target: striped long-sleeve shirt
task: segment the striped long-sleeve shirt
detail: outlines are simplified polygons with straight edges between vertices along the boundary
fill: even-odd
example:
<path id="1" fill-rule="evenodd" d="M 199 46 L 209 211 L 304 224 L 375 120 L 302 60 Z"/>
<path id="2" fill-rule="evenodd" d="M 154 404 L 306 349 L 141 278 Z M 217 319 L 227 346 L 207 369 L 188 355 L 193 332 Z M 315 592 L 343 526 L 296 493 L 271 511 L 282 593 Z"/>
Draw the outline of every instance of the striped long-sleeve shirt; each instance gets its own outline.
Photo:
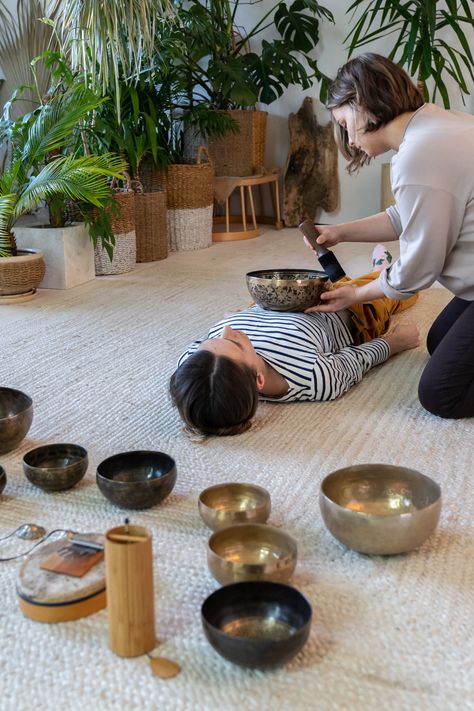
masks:
<path id="1" fill-rule="evenodd" d="M 369 369 L 387 360 L 391 351 L 385 340 L 378 338 L 358 346 L 354 345 L 352 336 L 340 315 L 336 313 L 298 313 L 266 311 L 258 305 L 226 317 L 210 329 L 207 339 L 218 338 L 226 325 L 246 333 L 258 354 L 287 380 L 289 389 L 281 398 L 261 396 L 262 399 L 281 402 L 302 400 L 321 401 L 334 399 L 342 395 L 359 382 Z M 178 361 L 178 366 L 191 355 L 205 339 L 194 341 Z"/>

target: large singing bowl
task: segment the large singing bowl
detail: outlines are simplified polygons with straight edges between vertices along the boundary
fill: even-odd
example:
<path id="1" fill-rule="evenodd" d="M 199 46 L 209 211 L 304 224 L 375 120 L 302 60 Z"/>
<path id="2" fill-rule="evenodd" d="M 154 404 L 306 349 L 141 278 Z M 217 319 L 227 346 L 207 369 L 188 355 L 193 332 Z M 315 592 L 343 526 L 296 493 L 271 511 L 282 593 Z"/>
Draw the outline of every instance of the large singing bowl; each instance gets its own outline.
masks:
<path id="1" fill-rule="evenodd" d="M 6 387 L 0 387 L 0 454 L 6 453 L 16 448 L 19 443 L 23 440 L 31 426 L 33 415 L 33 406 L 32 399 L 24 393 L 18 390 Z"/>

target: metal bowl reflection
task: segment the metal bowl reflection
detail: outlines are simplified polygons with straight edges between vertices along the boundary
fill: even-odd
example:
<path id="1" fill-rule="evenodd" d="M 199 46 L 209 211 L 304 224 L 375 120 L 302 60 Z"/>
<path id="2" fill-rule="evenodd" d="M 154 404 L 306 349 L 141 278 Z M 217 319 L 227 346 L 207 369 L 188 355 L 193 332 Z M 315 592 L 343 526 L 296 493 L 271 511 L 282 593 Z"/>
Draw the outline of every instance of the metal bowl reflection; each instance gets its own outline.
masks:
<path id="1" fill-rule="evenodd" d="M 382 464 L 360 464 L 338 470 L 325 477 L 321 485 L 319 500 L 323 519 L 330 532 L 343 544 L 362 553 L 385 555 L 408 552 L 422 544 L 435 529 L 438 523 L 441 509 L 441 489 L 435 481 L 417 471 L 405 467 Z"/>
<path id="2" fill-rule="evenodd" d="M 198 503 L 199 512 L 203 520 L 212 530 L 216 530 L 240 523 L 265 523 L 270 515 L 271 507 L 270 494 L 263 488 L 254 484 L 242 483 L 225 483 L 209 487 L 201 492 Z"/>
<path id="3" fill-rule="evenodd" d="M 209 569 L 213 576 L 223 585 L 244 581 L 268 580 L 282 582 L 287 582 L 291 577 L 296 566 L 297 558 L 297 545 L 295 540 L 282 530 L 265 524 L 237 524 L 215 532 L 208 540 L 207 557 Z"/>
<path id="4" fill-rule="evenodd" d="M 204 631 L 209 642 L 220 655 L 232 662 L 245 667 L 254 668 L 264 668 L 285 663 L 295 656 L 302 648 L 306 642 L 310 631 L 312 612 L 310 604 L 300 592 L 290 586 L 272 582 L 242 582 L 223 587 L 211 594 L 202 605 L 201 614 Z"/>

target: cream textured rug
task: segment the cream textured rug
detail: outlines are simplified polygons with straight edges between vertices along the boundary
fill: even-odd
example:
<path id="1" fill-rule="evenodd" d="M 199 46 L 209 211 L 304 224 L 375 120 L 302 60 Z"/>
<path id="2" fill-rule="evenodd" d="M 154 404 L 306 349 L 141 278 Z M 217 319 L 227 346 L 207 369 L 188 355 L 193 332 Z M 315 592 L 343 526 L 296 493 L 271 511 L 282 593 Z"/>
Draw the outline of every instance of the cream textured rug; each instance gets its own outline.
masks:
<path id="1" fill-rule="evenodd" d="M 119 659 L 108 650 L 106 610 L 76 622 L 46 625 L 26 620 L 16 608 L 15 581 L 20 562 L 1 563 L 0 707 L 3 711 L 112 709 L 184 711 L 341 710 L 474 709 L 474 506 L 472 494 L 473 420 L 456 422 L 439 420 L 421 409 L 417 399 L 417 382 L 428 357 L 424 347 L 400 355 L 373 371 L 340 401 L 324 404 L 262 404 L 255 426 L 242 436 L 195 443 L 186 438 L 168 401 L 167 382 L 180 351 L 226 311 L 248 304 L 244 273 L 255 268 L 316 266 L 295 230 L 269 231 L 256 240 L 215 245 L 202 251 L 172 254 L 166 260 L 141 266 L 127 275 L 101 278 L 69 291 L 41 291 L 35 301 L 1 308 L 0 317 L 0 383 L 28 392 L 34 400 L 34 422 L 20 448 L 0 458 L 9 479 L 0 503 L 0 537 L 27 520 L 52 528 L 102 532 L 123 522 L 125 513 L 105 500 L 95 484 L 95 468 L 103 458 L 120 451 L 151 448 L 167 452 L 177 460 L 178 478 L 174 491 L 162 506 L 130 514 L 131 522 L 149 527 L 153 533 L 157 636 L 162 642 L 157 652 L 181 663 L 182 673 L 169 681 L 152 677 L 147 658 Z M 270 523 L 283 528 L 298 540 L 299 558 L 293 582 L 312 602 L 314 618 L 310 639 L 303 652 L 286 667 L 270 672 L 249 672 L 224 661 L 208 644 L 201 628 L 200 605 L 218 585 L 206 568 L 206 543 L 209 533 L 198 516 L 197 496 L 204 487 L 224 481 L 254 481 L 270 490 L 273 508 Z M 403 557 L 367 557 L 346 549 L 328 534 L 320 515 L 317 496 L 321 479 L 334 468 L 362 462 L 384 462 L 410 466 L 433 477 L 443 488 L 443 506 L 439 528 L 420 549 Z M 89 451 L 90 465 L 86 478 L 69 492 L 49 494 L 33 487 L 22 474 L 23 453 L 37 445 L 60 441 L 80 443 Z M 417 305 L 402 318 L 417 321 L 423 333 L 450 296 L 441 288 L 423 293 Z M 364 272 L 369 248 L 342 246 L 337 254 L 352 274 Z M 29 545 L 17 540 L 12 545 L 0 544 L 0 556 Z"/>

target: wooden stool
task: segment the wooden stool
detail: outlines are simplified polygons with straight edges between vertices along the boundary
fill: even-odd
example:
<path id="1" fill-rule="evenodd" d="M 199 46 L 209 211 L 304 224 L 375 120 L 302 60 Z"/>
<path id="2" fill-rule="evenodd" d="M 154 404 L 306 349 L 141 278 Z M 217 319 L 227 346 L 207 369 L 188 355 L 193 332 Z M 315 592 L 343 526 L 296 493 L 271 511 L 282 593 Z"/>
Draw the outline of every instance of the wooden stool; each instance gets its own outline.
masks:
<path id="1" fill-rule="evenodd" d="M 225 200 L 225 216 L 214 216 L 213 225 L 225 225 L 225 229 L 213 228 L 213 241 L 217 242 L 224 241 L 250 239 L 260 235 L 259 223 L 274 223 L 276 229 L 281 230 L 284 226 L 280 213 L 279 184 L 280 173 L 267 173 L 269 174 L 238 177 L 215 177 L 216 186 L 221 182 L 225 181 L 230 191 Z M 272 201 L 274 213 L 274 217 L 256 216 L 253 189 L 258 187 L 259 191 L 260 203 L 262 203 L 261 186 L 268 183 L 270 190 L 270 194 Z M 230 214 L 230 199 L 233 191 L 239 189 L 241 213 L 236 215 Z M 251 226 L 247 227 L 247 204 L 246 197 L 248 198 Z M 231 223 L 240 223 L 237 230 L 231 230 Z M 274 187 L 272 191 L 272 183 Z"/>

